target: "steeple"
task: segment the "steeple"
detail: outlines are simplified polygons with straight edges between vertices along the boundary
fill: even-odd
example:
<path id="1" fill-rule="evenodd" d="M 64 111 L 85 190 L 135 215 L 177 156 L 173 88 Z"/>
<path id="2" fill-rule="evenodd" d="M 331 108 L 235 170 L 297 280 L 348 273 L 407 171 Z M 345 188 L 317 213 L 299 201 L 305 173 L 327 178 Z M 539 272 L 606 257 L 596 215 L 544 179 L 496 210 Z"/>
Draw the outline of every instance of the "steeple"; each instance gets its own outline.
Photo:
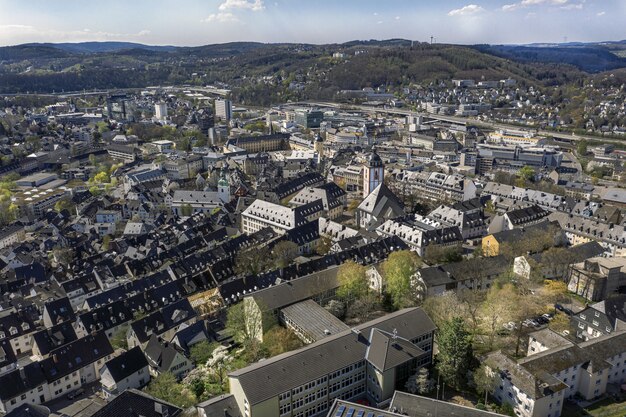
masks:
<path id="1" fill-rule="evenodd" d="M 378 154 L 373 150 L 371 154 L 367 158 L 364 168 L 363 181 L 363 197 L 365 198 L 383 182 L 384 178 L 384 163 Z"/>
<path id="2" fill-rule="evenodd" d="M 227 166 L 224 166 L 220 173 L 220 177 L 218 181 L 218 197 L 221 202 L 225 204 L 229 203 L 231 199 L 230 190 L 230 184 L 228 178 Z"/>

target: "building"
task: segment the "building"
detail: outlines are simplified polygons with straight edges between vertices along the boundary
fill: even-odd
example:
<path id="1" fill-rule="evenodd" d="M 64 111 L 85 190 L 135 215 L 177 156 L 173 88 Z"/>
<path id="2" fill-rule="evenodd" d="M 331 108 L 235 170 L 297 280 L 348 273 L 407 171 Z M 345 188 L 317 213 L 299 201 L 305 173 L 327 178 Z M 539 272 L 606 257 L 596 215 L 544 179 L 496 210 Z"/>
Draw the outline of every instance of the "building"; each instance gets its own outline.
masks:
<path id="1" fill-rule="evenodd" d="M 168 113 L 167 104 L 163 102 L 159 102 L 155 104 L 155 118 L 161 121 L 165 121 L 168 117 Z"/>
<path id="2" fill-rule="evenodd" d="M 232 118 L 232 101 L 225 99 L 215 99 L 215 112 L 216 116 L 226 121 L 230 121 Z"/>
<path id="3" fill-rule="evenodd" d="M 626 258 L 615 258 L 594 257 L 575 264 L 571 265 L 567 279 L 569 291 L 573 292 L 591 301 L 599 301 L 607 299 L 610 295 L 615 294 L 626 286 Z"/>
<path id="4" fill-rule="evenodd" d="M 111 158 L 122 161 L 126 163 L 130 163 L 134 162 L 137 158 L 137 150 L 132 146 L 125 145 L 121 144 L 111 144 L 107 146 L 107 151 Z"/>
<path id="5" fill-rule="evenodd" d="M 250 235 L 268 227 L 272 228 L 276 233 L 283 234 L 287 231 L 303 225 L 320 217 L 324 210 L 323 203 L 321 199 L 292 208 L 287 207 L 258 199 L 242 212 L 242 232 Z"/>
<path id="6" fill-rule="evenodd" d="M 506 230 L 485 236 L 482 240 L 482 251 L 485 256 L 496 256 L 502 254 L 513 245 L 523 239 L 534 239 L 540 234 L 548 232 L 553 233 L 554 237 L 554 243 L 561 243 L 563 234 L 557 222 L 544 221 L 525 228 Z"/>
<path id="7" fill-rule="evenodd" d="M 397 218 L 404 215 L 404 205 L 399 199 L 387 186 L 383 181 L 359 204 L 355 212 L 356 223 L 360 228 L 372 231 L 388 220 Z"/>
<path id="8" fill-rule="evenodd" d="M 334 183 L 328 183 L 321 186 L 313 187 L 308 187 L 299 192 L 296 196 L 291 199 L 289 203 L 292 206 L 299 206 L 310 203 L 317 200 L 321 200 L 326 214 L 323 216 L 333 220 L 342 215 L 344 206 L 345 206 L 347 201 L 346 196 L 346 192 Z"/>
<path id="9" fill-rule="evenodd" d="M 320 125 L 324 118 L 324 114 L 322 111 L 309 109 L 307 110 L 299 110 L 295 112 L 295 123 L 300 126 L 306 129 L 316 129 L 320 127 Z"/>
<path id="10" fill-rule="evenodd" d="M 463 240 L 459 227 L 455 225 L 453 226 L 430 221 L 422 216 L 417 215 L 396 218 L 387 220 L 375 229 L 377 234 L 383 236 L 398 236 L 412 250 L 416 252 L 419 256 L 424 256 L 427 246 L 431 244 L 445 246 L 461 244 Z"/>
<path id="11" fill-rule="evenodd" d="M 232 149 L 241 149 L 248 153 L 270 152 L 284 150 L 289 150 L 289 141 L 290 135 L 283 133 L 276 133 L 276 134 L 240 137 L 230 139 L 224 144 L 224 153 L 232 152 Z"/>
<path id="12" fill-rule="evenodd" d="M 13 224 L 3 227 L 0 231 L 0 249 L 3 249 L 16 243 L 22 241 L 25 235 L 24 226 L 17 224 Z"/>
<path id="13" fill-rule="evenodd" d="M 609 334 L 618 331 L 626 330 L 626 295 L 618 295 L 591 305 L 572 316 L 572 322 L 576 329 L 578 339 L 587 340 Z"/>
<path id="14" fill-rule="evenodd" d="M 572 342 L 550 332 L 544 330 L 529 334 L 529 346 L 536 349 L 529 356 L 516 361 L 498 351 L 488 355 L 485 363 L 495 375 L 499 383 L 494 395 L 498 401 L 508 403 L 513 407 L 516 414 L 521 417 L 544 417 L 549 416 L 560 417 L 564 400 L 578 396 L 587 401 L 599 398 L 607 392 L 607 385 L 612 384 L 619 386 L 626 381 L 626 363 L 623 358 L 626 353 L 626 332 L 617 332 L 580 343 Z"/>
<path id="15" fill-rule="evenodd" d="M 165 203 L 172 211 L 176 216 L 190 216 L 195 213 L 211 213 L 218 208 L 223 206 L 224 202 L 221 200 L 219 192 L 211 191 L 201 191 L 175 190 L 171 194 L 166 196 Z"/>
<path id="16" fill-rule="evenodd" d="M 403 175 L 399 177 L 393 187 L 406 191 L 404 192 L 418 195 L 422 198 L 438 201 L 446 200 L 453 203 L 472 199 L 476 197 L 477 188 L 473 180 L 464 176 L 457 174 L 453 174 L 449 175 L 436 172 L 422 172 L 406 171 Z"/>
<path id="17" fill-rule="evenodd" d="M 384 165 L 382 160 L 375 151 L 368 156 L 367 161 L 364 165 L 363 170 L 363 197 L 365 198 L 371 194 L 384 180 Z"/>
<path id="18" fill-rule="evenodd" d="M 592 241 L 596 241 L 603 246 L 608 254 L 617 257 L 621 257 L 626 256 L 626 228 L 624 225 L 609 223 L 591 218 L 559 212 L 554 212 L 547 218 L 553 221 L 557 221 L 565 233 L 567 240 L 570 245 L 576 245 Z"/>
<path id="19" fill-rule="evenodd" d="M 323 339 L 306 347 L 271 358 L 229 374 L 230 388 L 242 415 L 247 417 L 316 415 L 327 412 L 336 399 L 351 400 L 366 399 L 375 406 L 389 401 L 397 387 L 403 387 L 407 379 L 419 368 L 431 364 L 433 336 L 435 325 L 419 307 L 399 311 Z"/>
<path id="20" fill-rule="evenodd" d="M 144 349 L 146 358 L 149 364 L 150 374 L 156 377 L 161 374 L 166 373 L 172 373 L 176 378 L 181 379 L 193 368 L 193 363 L 187 356 L 183 348 L 173 343 L 166 342 L 153 334 Z"/>
<path id="21" fill-rule="evenodd" d="M 149 365 L 140 347 L 135 347 L 106 362 L 100 371 L 100 381 L 105 399 L 109 400 L 126 390 L 132 388 L 139 389 L 146 385 L 150 380 Z"/>
<path id="22" fill-rule="evenodd" d="M 183 415 L 183 410 L 175 405 L 165 402 L 136 389 L 127 389 L 107 403 L 107 404 L 90 417 L 107 417 L 128 416 L 132 409 L 132 415 L 146 417 L 177 417 Z"/>

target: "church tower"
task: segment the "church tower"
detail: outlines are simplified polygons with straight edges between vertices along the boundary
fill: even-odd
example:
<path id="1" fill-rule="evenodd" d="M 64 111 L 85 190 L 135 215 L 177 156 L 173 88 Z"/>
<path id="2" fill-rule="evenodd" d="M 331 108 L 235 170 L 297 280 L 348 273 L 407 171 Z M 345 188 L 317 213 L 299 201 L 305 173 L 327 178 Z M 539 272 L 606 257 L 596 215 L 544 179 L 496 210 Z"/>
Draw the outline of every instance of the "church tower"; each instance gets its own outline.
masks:
<path id="1" fill-rule="evenodd" d="M 314 150 L 317 154 L 317 161 L 318 165 L 320 164 L 324 156 L 324 142 L 321 136 L 318 134 L 315 139 L 314 146 Z"/>
<path id="2" fill-rule="evenodd" d="M 369 156 L 364 166 L 363 181 L 363 197 L 365 198 L 381 184 L 383 183 L 384 177 L 384 165 L 382 159 L 374 150 Z"/>
<path id="3" fill-rule="evenodd" d="M 221 171 L 219 180 L 218 181 L 218 197 L 220 201 L 224 204 L 229 203 L 231 199 L 230 190 L 230 186 L 229 181 L 227 175 L 227 169 L 225 166 Z"/>

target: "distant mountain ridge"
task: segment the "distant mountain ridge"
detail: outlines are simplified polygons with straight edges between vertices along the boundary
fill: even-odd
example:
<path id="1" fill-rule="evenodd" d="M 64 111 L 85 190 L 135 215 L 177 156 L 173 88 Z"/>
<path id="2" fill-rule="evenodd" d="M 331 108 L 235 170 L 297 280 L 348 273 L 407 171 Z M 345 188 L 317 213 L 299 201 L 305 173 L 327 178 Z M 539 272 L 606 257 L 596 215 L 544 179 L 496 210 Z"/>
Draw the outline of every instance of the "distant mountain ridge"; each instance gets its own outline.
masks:
<path id="1" fill-rule="evenodd" d="M 17 46 L 22 46 L 29 47 L 33 46 L 38 47 L 47 47 L 59 49 L 71 53 L 105 53 L 118 52 L 124 50 L 138 49 L 161 52 L 170 52 L 175 50 L 179 47 L 164 45 L 165 46 L 153 45 L 148 45 L 139 43 L 110 41 L 103 41 L 101 42 L 94 41 L 90 42 L 66 43 L 30 43 L 19 45 Z"/>

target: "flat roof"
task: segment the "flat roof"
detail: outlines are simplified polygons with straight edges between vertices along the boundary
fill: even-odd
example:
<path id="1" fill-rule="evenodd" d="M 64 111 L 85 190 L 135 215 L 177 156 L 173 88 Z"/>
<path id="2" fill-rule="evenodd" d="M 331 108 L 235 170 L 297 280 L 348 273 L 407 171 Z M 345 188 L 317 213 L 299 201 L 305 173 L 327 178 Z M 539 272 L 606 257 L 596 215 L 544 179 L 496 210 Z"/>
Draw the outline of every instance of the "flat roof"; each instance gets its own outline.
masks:
<path id="1" fill-rule="evenodd" d="M 280 312 L 291 321 L 310 338 L 315 342 L 331 335 L 336 334 L 349 329 L 348 326 L 314 301 L 309 299 L 284 308 Z"/>

